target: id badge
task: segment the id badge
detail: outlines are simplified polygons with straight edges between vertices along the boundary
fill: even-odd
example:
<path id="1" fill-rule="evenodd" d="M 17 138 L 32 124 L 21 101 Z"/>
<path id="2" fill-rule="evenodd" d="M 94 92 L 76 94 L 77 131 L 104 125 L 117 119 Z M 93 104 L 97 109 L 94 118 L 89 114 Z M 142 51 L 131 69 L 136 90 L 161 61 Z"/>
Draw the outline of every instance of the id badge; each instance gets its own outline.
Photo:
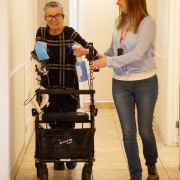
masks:
<path id="1" fill-rule="evenodd" d="M 122 48 L 118 48 L 117 50 L 118 56 L 123 55 L 123 49 Z"/>

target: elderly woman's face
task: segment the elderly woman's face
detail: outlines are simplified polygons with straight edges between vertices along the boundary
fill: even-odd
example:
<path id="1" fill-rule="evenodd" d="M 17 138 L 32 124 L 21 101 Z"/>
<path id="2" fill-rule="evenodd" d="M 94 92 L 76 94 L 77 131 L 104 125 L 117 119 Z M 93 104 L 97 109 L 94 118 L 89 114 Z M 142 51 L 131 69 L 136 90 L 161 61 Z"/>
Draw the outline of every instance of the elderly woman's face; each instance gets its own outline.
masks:
<path id="1" fill-rule="evenodd" d="M 59 28 L 63 26 L 63 17 L 61 16 L 62 14 L 61 8 L 57 7 L 48 7 L 45 12 L 46 14 L 45 21 L 46 21 L 48 26 L 52 29 L 54 30 Z"/>
<path id="2" fill-rule="evenodd" d="M 117 0 L 117 3 L 116 3 L 121 9 L 121 13 L 127 13 L 127 11 L 126 0 Z"/>

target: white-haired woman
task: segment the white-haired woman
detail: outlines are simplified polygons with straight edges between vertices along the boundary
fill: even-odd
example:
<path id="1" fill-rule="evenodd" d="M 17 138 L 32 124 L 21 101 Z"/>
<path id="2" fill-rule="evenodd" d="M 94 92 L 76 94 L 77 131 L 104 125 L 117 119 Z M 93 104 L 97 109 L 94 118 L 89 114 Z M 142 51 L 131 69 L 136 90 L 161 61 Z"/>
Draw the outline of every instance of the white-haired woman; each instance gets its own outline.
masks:
<path id="1" fill-rule="evenodd" d="M 48 54 L 50 58 L 48 62 L 50 69 L 48 74 L 49 76 L 49 82 L 46 76 L 42 78 L 41 85 L 46 88 L 72 89 L 79 89 L 79 85 L 76 71 L 75 67 L 76 57 L 71 50 L 70 46 L 74 43 L 81 45 L 81 54 L 78 56 L 86 55 L 89 53 L 88 44 L 72 27 L 64 26 L 64 14 L 62 5 L 55 1 L 47 3 L 44 7 L 45 16 L 44 18 L 47 24 L 47 27 L 40 27 L 37 31 L 36 37 L 36 41 L 42 41 L 47 43 Z M 70 95 L 50 95 L 50 105 L 43 111 L 48 112 L 75 112 L 80 107 L 79 102 L 79 95 L 75 94 Z M 74 128 L 74 123 L 57 123 L 59 124 L 50 123 L 50 127 L 54 129 L 59 128 Z M 64 162 L 59 162 L 54 164 L 54 170 L 65 170 Z M 77 162 L 68 162 L 68 168 L 72 169 L 76 167 Z M 94 48 L 94 56 L 97 52 Z M 74 51 L 78 51 L 76 48 Z"/>

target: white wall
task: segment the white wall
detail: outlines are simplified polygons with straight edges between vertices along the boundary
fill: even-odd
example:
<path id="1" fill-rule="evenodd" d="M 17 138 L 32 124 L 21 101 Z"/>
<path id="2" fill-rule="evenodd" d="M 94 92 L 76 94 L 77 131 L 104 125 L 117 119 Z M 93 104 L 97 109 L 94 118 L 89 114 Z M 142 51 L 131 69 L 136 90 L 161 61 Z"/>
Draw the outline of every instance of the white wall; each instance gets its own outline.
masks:
<path id="1" fill-rule="evenodd" d="M 94 47 L 98 50 L 99 53 L 103 53 L 109 46 L 111 41 L 112 36 L 114 27 L 114 21 L 116 17 L 117 17 L 119 12 L 118 7 L 116 4 L 116 1 L 102 0 L 94 0 L 88 1 L 90 0 L 85 0 L 84 3 L 84 36 L 85 40 L 89 42 L 93 42 Z M 95 72 L 94 75 L 95 78 L 94 83 L 94 88 L 96 91 L 95 98 L 96 102 L 103 101 L 113 101 L 112 97 L 112 93 L 111 89 L 112 85 L 112 69 L 108 68 L 105 68 L 100 70 L 100 72 Z M 87 81 L 84 85 L 85 89 L 88 89 L 88 84 Z M 87 100 L 88 102 L 89 98 L 90 97 L 86 96 L 85 97 L 85 101 Z"/>
<path id="2" fill-rule="evenodd" d="M 161 136 L 164 141 L 165 139 L 166 130 L 167 105 L 167 97 L 166 99 L 167 91 L 167 81 L 163 80 L 166 79 L 167 79 L 167 71 L 168 49 L 168 20 L 169 22 L 168 13 L 168 0 L 158 0 L 157 7 L 160 8 L 161 6 L 161 11 L 158 11 L 157 14 L 157 30 L 156 49 L 156 54 L 157 72 L 159 80 L 159 93 L 160 91 L 158 98 L 157 107 L 156 105 L 155 119 L 159 127 L 159 131 L 158 131 Z M 164 112 L 162 112 L 162 109 L 164 109 Z M 163 21 L 162 19 L 163 17 Z"/>
<path id="3" fill-rule="evenodd" d="M 37 20 L 37 27 L 44 26 L 45 26 L 44 15 L 44 10 L 43 12 L 44 5 L 48 2 L 45 0 L 38 0 L 37 3 L 37 10 L 36 8 L 37 14 L 37 18 L 36 16 Z M 35 38 L 34 41 L 35 43 Z"/>
<path id="4" fill-rule="evenodd" d="M 33 50 L 35 33 L 34 32 L 34 4 L 32 0 L 26 0 L 25 3 L 25 9 L 24 13 L 25 21 L 25 30 L 24 39 L 25 43 L 24 50 L 25 72 L 24 76 L 25 80 L 24 88 L 25 98 L 26 100 L 29 91 L 31 88 L 33 84 L 33 78 L 32 78 L 35 73 L 34 69 L 36 68 L 33 65 L 30 52 Z M 24 117 L 25 121 L 25 126 L 26 134 L 25 139 L 26 137 L 26 145 L 27 145 L 34 129 L 34 124 L 31 111 L 32 106 L 29 104 L 27 104 L 24 108 L 25 113 Z M 33 75 L 32 73 L 32 68 L 33 69 Z"/>
<path id="5" fill-rule="evenodd" d="M 71 0 L 59 0 L 59 3 L 61 3 L 63 7 L 64 15 L 65 13 L 64 24 L 65 26 L 69 26 L 70 20 L 69 16 L 70 18 L 70 13 L 69 2 Z"/>
<path id="6" fill-rule="evenodd" d="M 157 9 L 160 9 L 157 12 L 157 32 L 156 47 L 157 45 L 156 52 L 157 72 L 159 79 L 159 98 L 157 103 L 155 115 L 156 127 L 157 131 L 160 135 L 166 145 L 177 145 L 178 141 L 178 130 L 175 126 L 175 122 L 179 120 L 179 63 L 180 53 L 179 49 L 180 45 L 180 0 L 157 0 Z"/>
<path id="7" fill-rule="evenodd" d="M 27 93 L 32 85 L 31 73 L 31 69 L 30 52 L 33 48 L 34 42 L 34 34 L 33 30 L 34 26 L 33 17 L 33 2 L 35 1 L 29 0 L 15 0 L 17 1 L 10 0 L 9 7 L 9 18 L 10 22 L 9 27 L 9 33 L 10 45 L 9 49 L 10 63 L 10 75 L 9 73 L 10 81 L 10 126 L 10 163 L 11 179 L 14 177 L 18 169 L 25 151 L 26 146 L 33 131 L 32 126 L 31 111 L 30 107 L 24 107 L 23 103 L 27 98 Z"/>
<path id="8" fill-rule="evenodd" d="M 0 124 L 1 122 L 0 129 L 0 158 L 0 179 L 9 180 L 10 178 L 10 126 L 10 121 L 9 114 L 10 110 L 9 91 L 9 14 L 8 1 L 4 1 L 0 3 L 0 22 L 3 22 L 3 26 L 0 30 L 0 59 L 0 110 Z"/>
<path id="9" fill-rule="evenodd" d="M 24 40 L 25 26 L 24 8 L 25 2 L 24 0 L 19 0 L 15 1 L 11 1 L 10 6 L 9 6 L 11 14 L 10 15 L 10 70 L 10 95 L 11 105 L 10 109 L 11 111 L 10 116 L 11 122 L 10 127 L 11 133 L 10 131 L 11 141 L 10 139 L 11 147 L 11 153 L 10 157 L 11 161 L 10 166 L 11 170 L 13 168 L 25 142 L 25 127 L 24 112 L 23 101 L 25 100 L 24 87 L 24 69 L 25 47 L 24 49 L 25 44 Z M 19 10 L 17 9 L 21 9 L 21 11 Z"/>

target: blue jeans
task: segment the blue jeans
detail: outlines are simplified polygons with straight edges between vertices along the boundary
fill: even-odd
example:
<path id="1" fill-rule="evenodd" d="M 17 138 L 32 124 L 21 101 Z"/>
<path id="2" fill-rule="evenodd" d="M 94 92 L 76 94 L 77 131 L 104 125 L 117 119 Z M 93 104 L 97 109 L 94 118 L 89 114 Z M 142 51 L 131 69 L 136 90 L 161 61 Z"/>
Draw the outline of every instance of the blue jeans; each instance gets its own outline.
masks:
<path id="1" fill-rule="evenodd" d="M 133 81 L 122 81 L 113 79 L 113 83 L 112 88 L 114 102 L 115 104 L 120 121 L 121 126 L 123 135 L 123 140 L 129 167 L 131 177 L 141 179 L 142 177 L 142 170 L 140 161 L 136 135 L 137 127 L 136 129 L 135 110 L 135 103 L 137 108 L 137 123 L 140 136 L 142 140 L 144 157 L 146 161 L 146 165 L 149 166 L 156 164 L 158 156 L 156 143 L 155 138 L 152 127 L 154 109 L 156 102 L 158 94 L 158 80 L 156 75 L 151 77 L 143 80 Z"/>

